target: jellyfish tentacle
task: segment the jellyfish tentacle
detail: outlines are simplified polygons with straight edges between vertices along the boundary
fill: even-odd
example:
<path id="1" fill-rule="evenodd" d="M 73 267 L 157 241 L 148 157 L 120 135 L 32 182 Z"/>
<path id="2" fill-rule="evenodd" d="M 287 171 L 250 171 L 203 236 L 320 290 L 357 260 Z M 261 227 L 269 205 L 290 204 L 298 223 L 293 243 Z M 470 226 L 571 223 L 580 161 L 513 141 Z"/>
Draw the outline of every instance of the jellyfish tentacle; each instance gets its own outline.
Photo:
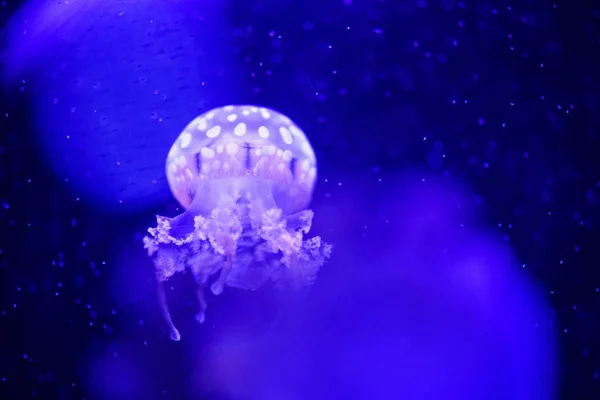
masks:
<path id="1" fill-rule="evenodd" d="M 287 255 L 287 261 L 283 261 L 285 265 L 289 265 L 292 275 L 292 283 L 295 287 L 297 289 L 305 286 L 308 280 L 300 263 L 297 252 Z M 286 255 L 283 256 L 286 258 Z"/>
<path id="2" fill-rule="evenodd" d="M 199 280 L 197 278 L 196 287 L 196 293 L 199 305 L 199 310 L 196 316 L 196 321 L 201 324 L 204 323 L 207 306 L 204 290 L 205 290 L 205 281 Z"/>
<path id="3" fill-rule="evenodd" d="M 231 271 L 233 262 L 233 258 L 231 252 L 227 252 L 225 261 L 221 270 L 218 278 L 211 286 L 211 290 L 214 295 L 220 295 L 224 289 L 224 287 L 227 281 L 228 276 Z"/>
<path id="4" fill-rule="evenodd" d="M 207 252 L 206 251 L 208 246 L 205 243 L 202 247 L 199 243 L 193 251 L 196 256 L 189 260 L 188 265 L 190 270 L 194 276 L 196 283 L 196 294 L 198 302 L 198 311 L 196 314 L 195 318 L 198 323 L 202 324 L 205 320 L 207 305 L 205 294 L 205 290 L 209 275 L 214 269 L 214 262 L 210 256 L 206 257 Z"/>
<path id="5" fill-rule="evenodd" d="M 173 323 L 168 306 L 164 286 L 164 282 L 177 272 L 182 272 L 185 268 L 185 260 L 188 254 L 188 246 L 192 242 L 193 238 L 191 234 L 185 234 L 180 238 L 173 236 L 171 230 L 174 219 L 157 216 L 157 227 L 147 229 L 151 236 L 144 237 L 144 246 L 147 250 L 149 256 L 153 258 L 157 282 L 158 302 L 171 339 L 178 342 L 182 337 Z"/>
<path id="6" fill-rule="evenodd" d="M 169 337 L 174 341 L 180 341 L 181 337 L 179 332 L 173 323 L 168 307 L 166 296 L 164 288 L 164 282 L 158 282 L 158 295 L 159 305 L 163 315 L 166 324 L 169 331 Z"/>
<path id="7" fill-rule="evenodd" d="M 207 305 L 205 295 L 205 291 L 209 277 L 221 268 L 222 262 L 220 255 L 214 253 L 205 237 L 192 243 L 190 254 L 187 260 L 187 266 L 195 278 L 196 286 L 196 294 L 199 305 L 199 309 L 196 318 L 197 322 L 202 323 L 204 322 Z M 201 232 L 197 231 L 195 234 L 197 239 Z"/>

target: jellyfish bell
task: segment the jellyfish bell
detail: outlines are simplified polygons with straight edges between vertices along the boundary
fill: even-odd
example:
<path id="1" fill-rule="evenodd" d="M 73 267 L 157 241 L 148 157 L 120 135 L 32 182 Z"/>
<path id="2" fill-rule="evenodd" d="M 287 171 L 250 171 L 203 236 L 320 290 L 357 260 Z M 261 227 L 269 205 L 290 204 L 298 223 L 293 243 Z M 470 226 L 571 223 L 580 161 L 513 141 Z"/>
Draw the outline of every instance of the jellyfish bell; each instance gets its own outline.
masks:
<path id="1" fill-rule="evenodd" d="M 247 106 L 225 106 L 200 115 L 187 126 L 172 146 L 167 159 L 166 172 L 168 182 L 174 196 L 184 208 L 213 208 L 224 191 L 233 196 L 238 189 L 249 192 L 269 190 L 272 199 L 286 215 L 306 208 L 310 201 L 316 180 L 317 170 L 315 154 L 304 132 L 285 115 L 263 107 Z"/>
<path id="2" fill-rule="evenodd" d="M 157 217 L 157 227 L 148 229 L 150 234 L 144 240 L 146 249 L 153 259 L 159 284 L 159 301 L 173 341 L 181 338 L 172 322 L 167 306 L 162 283 L 175 273 L 189 269 L 195 277 L 200 310 L 196 317 L 199 322 L 204 322 L 206 305 L 204 288 L 212 277 L 211 291 L 218 296 L 226 286 L 254 290 L 271 280 L 284 286 L 304 287 L 313 284 L 318 270 L 330 255 L 331 246 L 317 237 L 304 239 L 311 226 L 313 212 L 308 209 L 317 177 L 316 157 L 308 139 L 302 130 L 286 116 L 268 108 L 247 105 L 216 108 L 200 115 L 185 128 L 167 154 L 166 175 L 172 194 L 186 211 L 175 218 Z"/>

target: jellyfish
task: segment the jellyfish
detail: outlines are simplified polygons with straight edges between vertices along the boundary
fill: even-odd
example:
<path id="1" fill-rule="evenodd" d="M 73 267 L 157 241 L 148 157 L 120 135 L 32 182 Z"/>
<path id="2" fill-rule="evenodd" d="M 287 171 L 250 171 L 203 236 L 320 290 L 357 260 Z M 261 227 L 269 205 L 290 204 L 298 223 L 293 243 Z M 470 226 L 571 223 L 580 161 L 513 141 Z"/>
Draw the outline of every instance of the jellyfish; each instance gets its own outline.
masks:
<path id="1" fill-rule="evenodd" d="M 315 154 L 305 133 L 285 115 L 271 109 L 248 105 L 230 105 L 207 111 L 188 124 L 170 149 L 166 163 L 166 176 L 172 194 L 185 211 L 174 218 L 157 216 L 157 226 L 148 229 L 149 234 L 144 239 L 144 246 L 154 263 L 158 287 L 159 303 L 171 340 L 179 341 L 181 337 L 171 318 L 165 295 L 164 282 L 177 272 L 190 271 L 195 280 L 199 309 L 195 319 L 200 323 L 204 322 L 206 309 L 205 288 L 209 285 L 213 295 L 220 295 L 226 286 L 247 290 L 255 290 L 270 281 L 277 287 L 294 289 L 305 288 L 314 283 L 319 269 L 330 256 L 331 246 L 319 237 L 305 238 L 311 227 L 313 212 L 308 208 L 317 178 L 317 166 Z"/>

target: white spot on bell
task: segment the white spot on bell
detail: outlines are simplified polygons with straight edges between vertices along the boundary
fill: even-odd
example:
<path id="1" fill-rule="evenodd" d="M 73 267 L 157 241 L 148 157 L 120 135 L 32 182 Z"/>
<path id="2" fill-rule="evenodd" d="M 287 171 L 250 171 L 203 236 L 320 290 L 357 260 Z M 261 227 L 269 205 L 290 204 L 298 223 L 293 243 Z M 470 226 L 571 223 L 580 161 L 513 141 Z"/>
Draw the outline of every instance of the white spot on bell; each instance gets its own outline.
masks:
<path id="1" fill-rule="evenodd" d="M 291 161 L 292 157 L 292 152 L 288 150 L 285 150 L 283 153 L 283 160 L 288 162 Z"/>
<path id="2" fill-rule="evenodd" d="M 264 126 L 260 126 L 258 129 L 258 133 L 260 137 L 264 138 L 268 138 L 269 136 L 269 129 Z"/>
<path id="3" fill-rule="evenodd" d="M 214 157 L 215 155 L 215 151 L 207 147 L 203 147 L 200 152 L 201 156 L 201 157 L 210 159 Z"/>
<path id="4" fill-rule="evenodd" d="M 237 118 L 237 114 L 233 113 L 227 116 L 227 120 L 230 122 L 234 122 Z"/>
<path id="5" fill-rule="evenodd" d="M 207 127 L 207 123 L 206 119 L 202 118 L 198 120 L 197 127 L 198 130 L 205 130 Z"/>
<path id="6" fill-rule="evenodd" d="M 297 136 L 302 136 L 303 134 L 302 130 L 297 127 L 298 126 L 292 125 L 289 128 L 289 129 L 294 136 L 299 137 Z"/>
<path id="7" fill-rule="evenodd" d="M 293 141 L 292 136 L 290 132 L 286 127 L 283 126 L 279 128 L 279 131 L 283 140 L 286 144 L 292 144 Z"/>
<path id="8" fill-rule="evenodd" d="M 180 140 L 180 147 L 183 149 L 189 146 L 192 140 L 192 136 L 189 132 L 185 132 L 181 135 Z"/>
<path id="9" fill-rule="evenodd" d="M 271 116 L 271 115 L 267 109 L 263 108 L 260 109 L 261 116 L 265 119 L 269 119 Z"/>
<path id="10" fill-rule="evenodd" d="M 243 136 L 246 132 L 246 127 L 245 123 L 239 123 L 234 129 L 234 134 L 238 136 Z"/>
<path id="11" fill-rule="evenodd" d="M 206 132 L 206 136 L 210 138 L 213 138 L 219 135 L 221 129 L 219 125 L 217 125 L 211 128 Z"/>

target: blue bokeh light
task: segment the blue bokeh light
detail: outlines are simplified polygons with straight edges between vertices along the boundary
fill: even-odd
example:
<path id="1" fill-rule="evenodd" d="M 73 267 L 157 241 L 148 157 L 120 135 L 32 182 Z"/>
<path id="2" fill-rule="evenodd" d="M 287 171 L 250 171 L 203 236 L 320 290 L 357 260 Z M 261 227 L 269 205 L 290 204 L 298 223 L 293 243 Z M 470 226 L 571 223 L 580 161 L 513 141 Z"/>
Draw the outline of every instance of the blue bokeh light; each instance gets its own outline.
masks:
<path id="1" fill-rule="evenodd" d="M 38 138 L 38 150 L 54 170 L 58 178 L 68 180 L 74 192 L 85 200 L 112 212 L 122 210 L 128 212 L 153 205 L 169 197 L 164 175 L 165 151 L 193 116 L 208 107 L 231 97 L 233 71 L 217 43 L 222 44 L 219 38 L 225 31 L 218 7 L 207 2 L 188 1 L 168 2 L 157 0 L 143 1 L 75 1 L 69 2 L 31 2 L 12 18 L 8 28 L 8 43 L 4 55 L 7 61 L 4 77 L 6 84 L 21 84 L 30 93 L 33 104 L 31 119 Z"/>

